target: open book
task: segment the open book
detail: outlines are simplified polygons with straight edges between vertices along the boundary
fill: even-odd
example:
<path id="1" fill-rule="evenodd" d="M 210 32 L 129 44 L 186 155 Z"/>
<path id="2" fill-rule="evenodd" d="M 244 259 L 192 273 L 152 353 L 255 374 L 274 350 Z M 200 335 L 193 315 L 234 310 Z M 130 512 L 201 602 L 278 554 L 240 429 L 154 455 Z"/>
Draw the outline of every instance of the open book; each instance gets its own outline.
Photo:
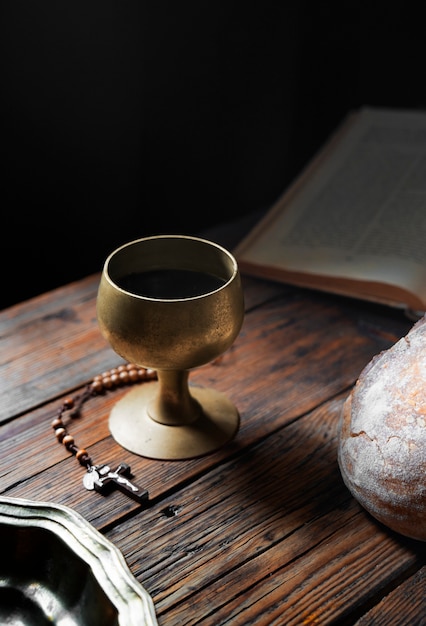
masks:
<path id="1" fill-rule="evenodd" d="M 426 112 L 372 108 L 367 107 L 349 114 L 339 128 L 299 177 L 233 251 L 242 273 L 381 303 L 415 312 L 419 317 L 426 309 Z"/>

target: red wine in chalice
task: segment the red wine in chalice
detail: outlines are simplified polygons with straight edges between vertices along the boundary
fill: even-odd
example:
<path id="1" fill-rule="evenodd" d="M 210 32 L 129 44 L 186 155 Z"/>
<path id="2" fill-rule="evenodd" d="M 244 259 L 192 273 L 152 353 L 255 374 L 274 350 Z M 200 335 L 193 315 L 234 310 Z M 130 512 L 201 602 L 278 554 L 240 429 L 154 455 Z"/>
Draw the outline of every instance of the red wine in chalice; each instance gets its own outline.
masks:
<path id="1" fill-rule="evenodd" d="M 192 270 L 167 268 L 131 273 L 124 276 L 116 280 L 118 286 L 128 292 L 136 295 L 156 299 L 181 299 L 194 297 L 204 295 L 218 289 L 226 283 L 225 279 L 209 273 Z"/>

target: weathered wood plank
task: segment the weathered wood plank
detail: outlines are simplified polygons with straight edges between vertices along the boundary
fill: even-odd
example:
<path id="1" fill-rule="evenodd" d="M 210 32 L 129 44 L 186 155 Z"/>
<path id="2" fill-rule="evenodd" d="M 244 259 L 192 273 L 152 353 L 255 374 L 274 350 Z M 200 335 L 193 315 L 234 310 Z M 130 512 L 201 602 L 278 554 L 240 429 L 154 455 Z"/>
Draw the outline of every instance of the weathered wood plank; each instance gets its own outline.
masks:
<path id="1" fill-rule="evenodd" d="M 297 624 L 302 616 L 306 623 L 330 623 L 367 602 L 386 589 L 392 577 L 399 578 L 420 563 L 421 551 L 416 542 L 405 541 L 372 520 L 351 498 L 342 483 L 336 463 L 336 430 L 344 395 L 282 428 L 208 473 L 199 472 L 199 479 L 152 506 L 138 516 L 107 532 L 107 536 L 121 549 L 133 571 L 152 595 L 164 624 L 264 624 L 266 614 L 270 624 Z M 48 473 L 44 481 L 51 482 L 52 493 L 59 488 L 53 474 Z M 49 484 L 40 482 L 40 495 L 50 488 Z M 131 508 L 120 504 L 120 514 L 124 516 Z M 97 525 L 96 508 L 91 500 L 93 521 Z M 143 561 L 140 556 L 140 540 L 145 544 Z M 158 463 L 157 468 L 161 475 L 165 465 Z M 206 613 L 206 607 L 214 607 L 212 614 Z M 162 475 L 162 482 L 167 481 L 167 473 Z M 173 483 L 175 478 L 169 474 L 168 479 Z M 202 614 L 197 612 L 202 603 Z M 197 600 L 198 590 L 202 599 Z"/>
<path id="2" fill-rule="evenodd" d="M 373 608 L 356 622 L 353 626 L 425 626 L 426 622 L 426 566 L 425 566 L 387 595 Z"/>
<path id="3" fill-rule="evenodd" d="M 422 563 L 422 544 L 402 538 L 376 522 L 351 498 L 341 480 L 336 461 L 337 427 L 343 398 L 325 405 L 272 435 L 174 494 L 137 518 L 129 520 L 109 531 L 107 535 L 124 553 L 131 568 L 153 597 L 162 624 L 210 624 L 316 624 L 340 623 L 358 608 L 386 590 L 393 577 L 400 578 Z M 140 541 L 144 546 L 141 559 Z"/>

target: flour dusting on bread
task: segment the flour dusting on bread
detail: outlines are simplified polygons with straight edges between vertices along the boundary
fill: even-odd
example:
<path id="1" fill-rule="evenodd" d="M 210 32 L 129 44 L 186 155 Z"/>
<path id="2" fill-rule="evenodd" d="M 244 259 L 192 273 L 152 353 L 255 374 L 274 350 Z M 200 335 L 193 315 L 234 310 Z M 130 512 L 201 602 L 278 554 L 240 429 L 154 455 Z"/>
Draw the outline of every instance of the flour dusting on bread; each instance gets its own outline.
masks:
<path id="1" fill-rule="evenodd" d="M 372 515 L 394 530 L 409 537 L 426 541 L 426 322 L 424 317 L 412 327 L 408 334 L 388 350 L 377 355 L 364 369 L 343 408 L 340 426 L 338 454 L 339 466 L 345 483 L 352 494 Z"/>

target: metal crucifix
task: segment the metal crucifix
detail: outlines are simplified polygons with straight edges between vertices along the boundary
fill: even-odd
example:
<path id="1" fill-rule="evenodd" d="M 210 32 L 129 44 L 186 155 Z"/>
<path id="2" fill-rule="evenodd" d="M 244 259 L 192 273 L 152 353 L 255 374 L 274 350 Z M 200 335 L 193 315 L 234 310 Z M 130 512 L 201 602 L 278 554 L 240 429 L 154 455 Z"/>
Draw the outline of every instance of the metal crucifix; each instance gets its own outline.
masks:
<path id="1" fill-rule="evenodd" d="M 98 465 L 89 467 L 83 479 L 83 483 L 86 489 L 91 490 L 95 490 L 100 493 L 105 494 L 117 488 L 125 494 L 138 502 L 142 502 L 148 499 L 148 491 L 138 486 L 129 480 L 131 474 L 130 467 L 127 463 L 122 463 L 113 471 L 109 465 Z"/>

